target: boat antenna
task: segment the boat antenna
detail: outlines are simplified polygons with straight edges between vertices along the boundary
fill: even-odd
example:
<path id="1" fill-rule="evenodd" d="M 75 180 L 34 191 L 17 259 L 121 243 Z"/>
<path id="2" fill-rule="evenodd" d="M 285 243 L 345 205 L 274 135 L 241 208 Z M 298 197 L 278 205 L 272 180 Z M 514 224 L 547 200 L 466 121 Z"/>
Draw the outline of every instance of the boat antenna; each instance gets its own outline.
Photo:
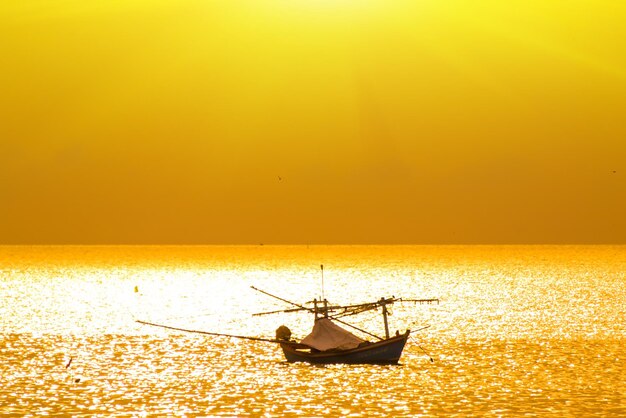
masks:
<path id="1" fill-rule="evenodd" d="M 322 297 L 322 301 L 325 300 L 324 289 L 324 269 L 323 264 L 320 265 L 321 271 L 321 283 Z"/>

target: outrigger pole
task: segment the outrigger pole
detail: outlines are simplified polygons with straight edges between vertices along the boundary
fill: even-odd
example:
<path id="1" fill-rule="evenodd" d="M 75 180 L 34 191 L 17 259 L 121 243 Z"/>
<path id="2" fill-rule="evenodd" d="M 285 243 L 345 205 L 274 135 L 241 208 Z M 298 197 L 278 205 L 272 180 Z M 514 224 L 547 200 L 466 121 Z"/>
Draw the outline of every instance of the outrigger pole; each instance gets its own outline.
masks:
<path id="1" fill-rule="evenodd" d="M 259 341 L 275 343 L 289 343 L 288 341 L 282 340 L 270 339 L 255 337 L 226 334 L 209 332 L 197 330 L 193 330 L 175 327 L 159 324 L 147 322 L 146 321 L 136 320 L 136 322 L 141 324 L 146 325 L 168 329 L 186 332 L 215 336 L 235 338 L 250 340 L 255 341 Z"/>

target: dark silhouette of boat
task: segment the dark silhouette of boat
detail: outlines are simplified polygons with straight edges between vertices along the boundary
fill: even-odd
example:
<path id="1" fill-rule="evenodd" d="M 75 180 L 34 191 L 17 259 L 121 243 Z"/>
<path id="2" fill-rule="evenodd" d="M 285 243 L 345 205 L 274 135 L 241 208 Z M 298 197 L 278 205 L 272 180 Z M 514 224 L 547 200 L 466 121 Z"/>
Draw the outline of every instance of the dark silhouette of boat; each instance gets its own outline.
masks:
<path id="1" fill-rule="evenodd" d="M 367 344 L 351 349 L 346 349 L 342 350 L 334 349 L 323 351 L 317 350 L 305 344 L 285 342 L 279 343 L 288 362 L 305 362 L 315 364 L 397 364 L 402 354 L 405 345 L 411 332 L 408 330 L 403 334 L 376 342 Z"/>
<path id="2" fill-rule="evenodd" d="M 398 363 L 411 332 L 407 330 L 403 333 L 396 331 L 395 336 L 390 336 L 388 320 L 389 311 L 387 307 L 397 302 L 438 303 L 439 299 L 405 299 L 393 297 L 389 298 L 383 298 L 374 302 L 352 305 L 336 306 L 330 305 L 326 299 L 319 301 L 315 298 L 311 303 L 313 307 L 306 307 L 286 300 L 257 288 L 251 287 L 255 290 L 295 306 L 296 308 L 284 310 L 259 313 L 254 315 L 263 315 L 284 312 L 307 311 L 315 315 L 313 330 L 309 335 L 300 341 L 291 340 L 291 331 L 285 326 L 279 327 L 276 331 L 276 340 L 280 345 L 288 362 L 305 362 L 315 364 L 393 364 Z M 382 311 L 385 333 L 384 338 L 345 322 L 339 318 L 378 309 Z M 377 339 L 379 341 L 371 342 L 356 336 L 347 330 L 339 326 L 336 322 L 340 323 Z"/>

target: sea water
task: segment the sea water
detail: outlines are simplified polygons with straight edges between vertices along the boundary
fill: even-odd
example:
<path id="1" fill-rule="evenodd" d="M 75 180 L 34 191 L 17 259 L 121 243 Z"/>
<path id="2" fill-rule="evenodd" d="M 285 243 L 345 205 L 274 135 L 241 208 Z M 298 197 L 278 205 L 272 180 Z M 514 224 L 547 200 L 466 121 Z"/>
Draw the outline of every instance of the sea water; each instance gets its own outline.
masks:
<path id="1" fill-rule="evenodd" d="M 72 415 L 77 416 L 388 416 L 489 415 L 626 416 L 626 246 L 258 246 L 0 246 L 0 314 L 3 322 L 0 343 L 0 416 Z M 440 304 L 396 303 L 389 319 L 392 332 L 430 326 L 411 335 L 398 366 L 356 365 L 315 365 L 286 363 L 279 347 L 274 344 L 166 330 L 138 324 L 136 319 L 201 331 L 272 338 L 278 325 L 287 325 L 298 339 L 304 337 L 312 327 L 313 317 L 305 312 L 255 316 L 251 314 L 294 307 L 255 291 L 252 285 L 300 305 L 323 295 L 335 305 L 374 301 L 382 297 L 439 298 Z M 344 319 L 379 336 L 385 333 L 381 313 L 375 311 Z"/>

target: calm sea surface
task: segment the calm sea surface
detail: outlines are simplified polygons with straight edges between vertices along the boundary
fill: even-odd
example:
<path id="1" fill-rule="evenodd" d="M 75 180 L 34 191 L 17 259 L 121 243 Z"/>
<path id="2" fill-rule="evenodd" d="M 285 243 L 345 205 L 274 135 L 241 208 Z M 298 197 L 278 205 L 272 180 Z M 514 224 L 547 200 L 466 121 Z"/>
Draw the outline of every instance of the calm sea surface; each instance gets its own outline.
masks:
<path id="1" fill-rule="evenodd" d="M 0 311 L 2 331 L 0 338 L 0 415 L 241 416 L 378 416 L 493 415 L 626 416 L 626 246 L 196 246 L 186 247 L 0 246 Z M 177 332 L 136 324 L 136 319 L 207 331 L 272 338 L 277 327 L 285 323 L 299 339 L 310 331 L 313 319 L 302 313 L 251 317 L 256 312 L 290 307 L 251 289 L 252 285 L 301 304 L 321 295 L 320 264 L 324 264 L 325 295 L 331 302 L 343 304 L 373 301 L 381 297 L 440 298 L 440 305 L 396 304 L 389 322 L 393 331 L 431 326 L 411 335 L 399 366 L 317 366 L 285 363 L 281 349 L 273 344 Z M 351 317 L 353 324 L 384 334 L 380 312 Z"/>

